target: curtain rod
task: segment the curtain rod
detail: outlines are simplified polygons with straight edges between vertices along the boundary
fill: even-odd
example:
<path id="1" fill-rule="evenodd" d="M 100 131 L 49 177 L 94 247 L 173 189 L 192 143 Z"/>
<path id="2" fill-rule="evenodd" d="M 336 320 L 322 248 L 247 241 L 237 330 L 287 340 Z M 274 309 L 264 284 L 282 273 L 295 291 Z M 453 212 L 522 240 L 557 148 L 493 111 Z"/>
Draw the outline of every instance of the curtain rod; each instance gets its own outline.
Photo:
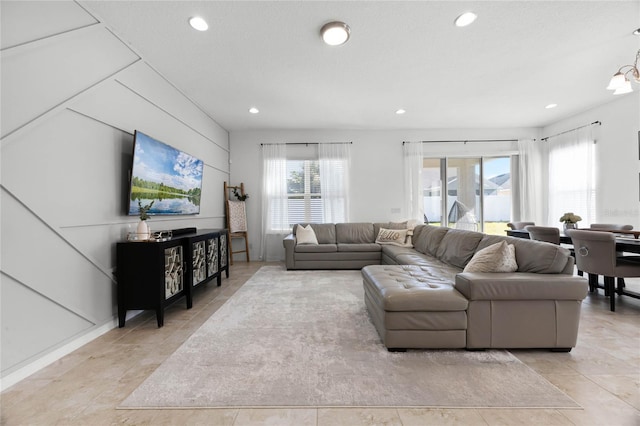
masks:
<path id="1" fill-rule="evenodd" d="M 419 141 L 417 142 L 424 143 L 436 143 L 457 142 L 462 142 L 466 144 L 468 142 L 516 142 L 519 140 L 517 139 L 478 139 L 476 140 L 427 140 Z M 410 141 L 403 141 L 403 145 L 406 143 L 410 143 Z"/>
<path id="2" fill-rule="evenodd" d="M 304 142 L 282 143 L 263 143 L 259 144 L 262 146 L 269 145 L 307 145 L 330 144 L 351 144 L 354 142 L 350 141 L 348 142 Z"/>
<path id="3" fill-rule="evenodd" d="M 577 127 L 576 128 L 561 132 L 556 134 L 541 138 L 542 141 L 546 141 L 550 138 L 565 134 L 582 128 L 594 125 L 599 125 L 603 124 L 599 121 L 595 121 L 589 124 Z"/>

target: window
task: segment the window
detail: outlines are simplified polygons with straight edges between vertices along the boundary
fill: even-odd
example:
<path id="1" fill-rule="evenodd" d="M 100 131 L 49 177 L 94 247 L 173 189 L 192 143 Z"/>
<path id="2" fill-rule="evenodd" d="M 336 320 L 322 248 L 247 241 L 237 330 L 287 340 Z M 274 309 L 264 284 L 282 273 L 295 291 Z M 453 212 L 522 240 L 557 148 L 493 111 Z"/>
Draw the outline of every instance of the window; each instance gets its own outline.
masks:
<path id="1" fill-rule="evenodd" d="M 562 215 L 566 212 L 572 212 L 582 217 L 584 226 L 595 221 L 596 198 L 595 183 L 596 176 L 594 139 L 590 127 L 577 129 L 568 133 L 549 138 L 549 212 L 548 223 L 557 223 Z"/>
<path id="2" fill-rule="evenodd" d="M 280 234 L 290 232 L 292 226 L 298 223 L 333 223 L 348 222 L 349 198 L 350 143 L 321 143 L 319 144 L 267 144 L 263 145 L 263 203 L 262 207 L 263 227 L 263 236 Z"/>
<path id="3" fill-rule="evenodd" d="M 323 223 L 323 204 L 320 179 L 319 164 L 318 160 L 287 160 L 287 187 L 288 213 L 289 225 L 292 226 L 297 223 Z"/>
<path id="4" fill-rule="evenodd" d="M 423 164 L 423 194 L 425 218 L 431 224 L 447 226 L 453 228 L 480 231 L 490 234 L 503 235 L 511 216 L 512 206 L 515 194 L 512 189 L 511 163 L 513 159 L 509 156 L 493 157 L 447 158 L 425 158 Z"/>

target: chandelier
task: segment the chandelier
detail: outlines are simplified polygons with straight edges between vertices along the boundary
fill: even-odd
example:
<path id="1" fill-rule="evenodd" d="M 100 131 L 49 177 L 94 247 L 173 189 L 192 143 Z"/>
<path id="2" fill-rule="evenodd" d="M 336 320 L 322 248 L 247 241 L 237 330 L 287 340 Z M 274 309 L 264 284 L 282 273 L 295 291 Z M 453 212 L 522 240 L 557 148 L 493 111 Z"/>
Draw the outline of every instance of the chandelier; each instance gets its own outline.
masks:
<path id="1" fill-rule="evenodd" d="M 620 95 L 633 92 L 631 86 L 631 82 L 627 76 L 627 75 L 631 74 L 636 81 L 640 84 L 640 71 L 638 71 L 638 63 L 640 60 L 640 49 L 636 55 L 636 62 L 632 65 L 625 65 L 621 66 L 617 73 L 614 74 L 606 90 L 615 90 L 614 95 Z"/>
<path id="2" fill-rule="evenodd" d="M 629 75 L 637 82 L 640 83 L 640 72 L 638 67 L 640 60 L 640 51 L 639 49 L 636 55 L 635 62 L 633 65 L 625 65 L 619 68 L 618 72 L 612 77 L 606 90 L 614 90 L 614 95 L 625 94 L 633 91 Z"/>

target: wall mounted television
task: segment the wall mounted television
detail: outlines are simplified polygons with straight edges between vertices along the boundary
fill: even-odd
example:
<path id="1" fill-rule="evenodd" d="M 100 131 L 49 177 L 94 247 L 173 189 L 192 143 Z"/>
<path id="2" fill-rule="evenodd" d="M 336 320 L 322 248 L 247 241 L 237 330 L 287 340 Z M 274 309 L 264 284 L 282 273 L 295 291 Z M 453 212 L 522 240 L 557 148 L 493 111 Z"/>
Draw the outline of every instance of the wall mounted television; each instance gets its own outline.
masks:
<path id="1" fill-rule="evenodd" d="M 139 215 L 139 203 L 145 206 L 153 202 L 152 208 L 148 211 L 148 215 L 191 215 L 200 213 L 200 206 L 202 185 L 203 161 L 136 130 L 134 136 L 134 147 L 127 209 L 128 215 Z"/>

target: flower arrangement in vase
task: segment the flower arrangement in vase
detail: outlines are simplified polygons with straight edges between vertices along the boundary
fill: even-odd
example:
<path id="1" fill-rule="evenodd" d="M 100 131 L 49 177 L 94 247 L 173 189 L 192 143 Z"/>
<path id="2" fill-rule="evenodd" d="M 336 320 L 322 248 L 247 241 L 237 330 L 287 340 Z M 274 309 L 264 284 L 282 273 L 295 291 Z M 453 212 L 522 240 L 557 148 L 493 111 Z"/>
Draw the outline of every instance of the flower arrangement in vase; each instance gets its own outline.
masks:
<path id="1" fill-rule="evenodd" d="M 564 229 L 573 229 L 577 228 L 577 222 L 581 221 L 583 219 L 578 215 L 577 215 L 572 212 L 566 212 L 568 213 L 564 213 L 561 217 L 560 220 L 563 224 Z"/>
<path id="2" fill-rule="evenodd" d="M 141 202 L 142 201 L 138 200 L 139 212 L 140 221 L 137 227 L 137 233 L 138 239 L 143 240 L 148 240 L 150 237 L 150 229 L 146 221 L 149 217 L 148 213 L 153 205 L 155 200 L 151 201 L 151 203 L 145 206 L 142 206 Z"/>

